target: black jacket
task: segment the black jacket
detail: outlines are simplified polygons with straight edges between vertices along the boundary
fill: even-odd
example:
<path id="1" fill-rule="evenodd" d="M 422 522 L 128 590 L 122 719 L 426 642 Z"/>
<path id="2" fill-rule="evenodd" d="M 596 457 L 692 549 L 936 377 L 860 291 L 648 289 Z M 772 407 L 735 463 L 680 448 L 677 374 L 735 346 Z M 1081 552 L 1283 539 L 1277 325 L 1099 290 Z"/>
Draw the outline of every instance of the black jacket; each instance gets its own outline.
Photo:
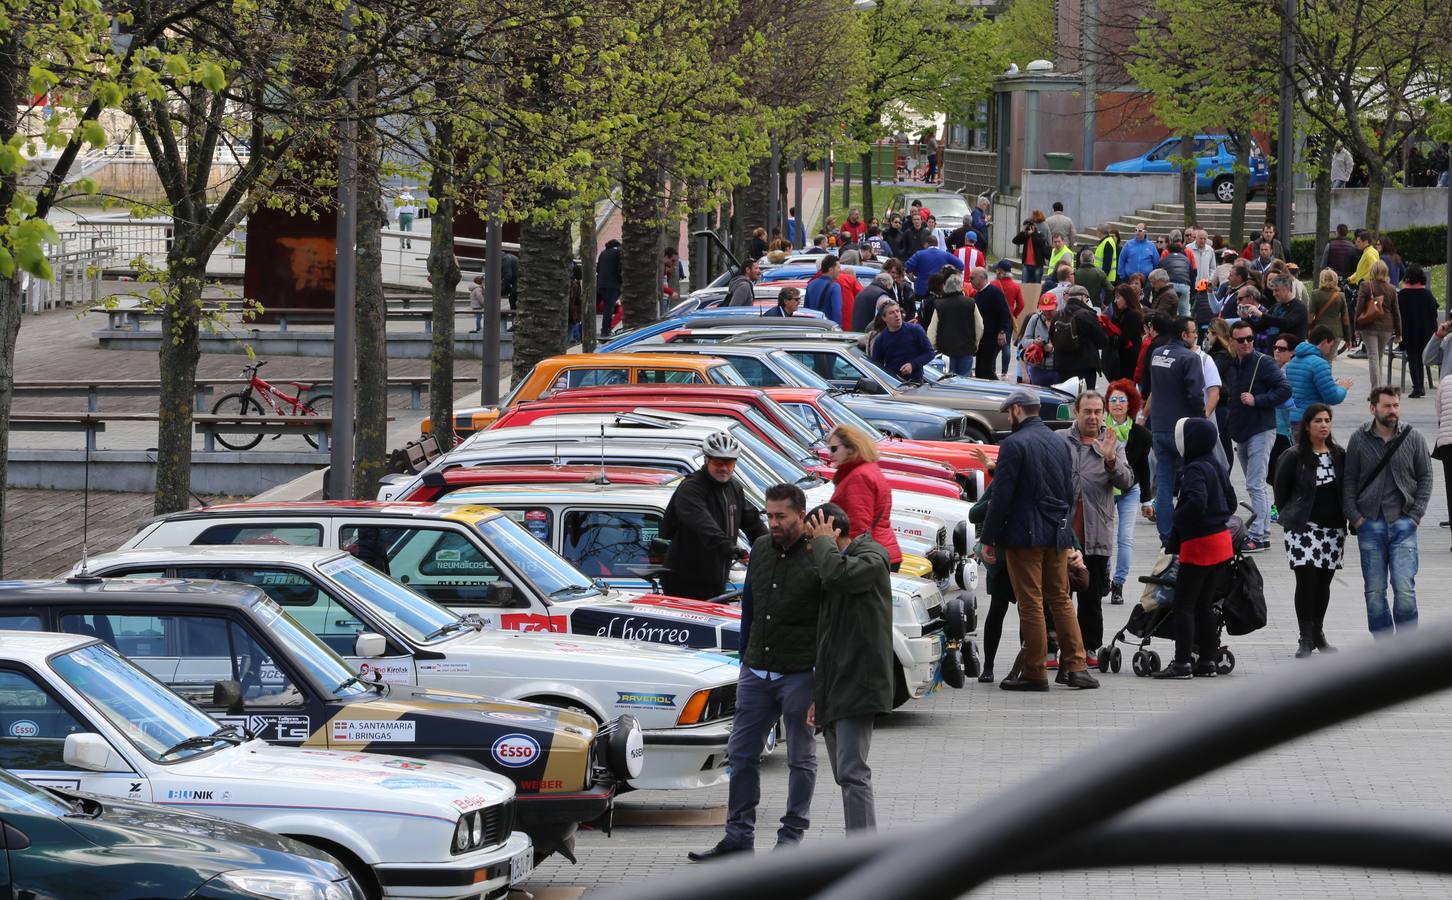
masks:
<path id="1" fill-rule="evenodd" d="M 891 296 L 892 292 L 875 283 L 869 285 L 858 294 L 854 300 L 851 330 L 855 332 L 866 332 L 875 317 L 877 304 L 884 295 Z"/>
<path id="2" fill-rule="evenodd" d="M 1101 365 L 1101 354 L 1107 343 L 1107 337 L 1095 311 L 1077 297 L 1070 300 L 1061 312 L 1060 317 L 1071 317 L 1072 325 L 1078 340 L 1078 350 L 1071 353 L 1055 349 L 1054 357 L 1055 369 L 1063 378 L 1097 371 Z"/>
<path id="3" fill-rule="evenodd" d="M 1023 262 L 1027 254 L 1027 243 L 1030 238 L 1033 242 L 1035 260 L 1034 265 L 1046 270 L 1048 262 L 1049 250 L 1048 242 L 1043 236 L 1039 229 L 1035 228 L 1032 232 L 1021 231 L 1013 237 L 1012 242 L 1020 247 L 1020 261 Z"/>
<path id="4" fill-rule="evenodd" d="M 1293 297 L 1289 303 L 1283 304 L 1278 303 L 1271 307 L 1258 319 L 1251 321 L 1257 333 L 1287 333 L 1295 335 L 1298 343 L 1307 337 L 1309 313 L 1304 303 Z"/>
<path id="5" fill-rule="evenodd" d="M 751 607 L 749 631 L 741 635 L 744 647 L 740 657 L 744 666 L 778 673 L 811 672 L 816 661 L 818 620 L 823 586 L 811 556 L 810 539 L 805 535 L 785 550 L 777 546 L 769 534 L 754 540 L 747 576 Z"/>
<path id="6" fill-rule="evenodd" d="M 975 295 L 974 300 L 982 321 L 984 335 L 995 335 L 1001 332 L 1012 334 L 1014 324 L 1012 314 L 1002 289 L 992 281 L 989 281 L 982 290 Z"/>
<path id="7" fill-rule="evenodd" d="M 1186 418 L 1182 432 L 1177 431 L 1176 438 L 1181 454 L 1185 461 L 1180 480 L 1167 550 L 1177 554 L 1183 540 L 1216 534 L 1226 529 L 1238 501 L 1227 470 L 1214 457 L 1213 448 L 1219 439 L 1213 423 L 1203 418 Z"/>
<path id="8" fill-rule="evenodd" d="M 671 542 L 664 562 L 669 571 L 661 579 L 667 594 L 707 600 L 723 593 L 730 567 L 737 555 L 737 532 L 742 531 L 752 542 L 767 532 L 760 511 L 746 501 L 743 490 L 736 481 L 720 484 L 703 468 L 682 480 L 672 496 L 662 518 L 659 536 Z"/>
<path id="9" fill-rule="evenodd" d="M 978 341 L 974 317 L 975 303 L 960 291 L 943 295 L 935 304 L 935 315 L 939 320 L 936 333 L 936 350 L 950 357 L 960 357 L 974 354 Z"/>
<path id="10" fill-rule="evenodd" d="M 1354 273 L 1360 260 L 1361 252 L 1350 239 L 1333 238 L 1326 246 L 1322 268 L 1331 268 L 1343 279 L 1347 278 Z"/>
<path id="11" fill-rule="evenodd" d="M 815 720 L 822 726 L 841 719 L 889 713 L 892 709 L 895 674 L 892 615 L 893 602 L 887 551 L 864 532 L 840 552 L 831 538 L 813 538 L 810 547 L 811 559 L 820 578 L 822 590 L 817 629 L 817 647 L 814 684 Z"/>
<path id="12" fill-rule="evenodd" d="M 623 285 L 622 262 L 622 254 L 620 242 L 611 240 L 597 257 L 597 287 L 602 290 L 613 290 L 617 292 L 621 290 Z"/>
<path id="13" fill-rule="evenodd" d="M 1279 521 L 1285 531 L 1300 531 L 1307 529 L 1317 493 L 1316 474 L 1318 462 L 1315 454 L 1303 455 L 1296 446 L 1280 455 L 1273 477 L 1273 499 L 1279 513 Z M 1337 481 L 1328 487 L 1339 495 L 1345 472 L 1345 449 L 1333 444 L 1330 449 Z M 1344 526 L 1344 512 L 1338 502 L 1334 516 L 1337 520 L 1337 527 Z"/>
<path id="14" fill-rule="evenodd" d="M 1074 496 L 1071 451 L 1066 442 L 1036 416 L 1026 420 L 1001 444 L 993 481 L 994 492 L 980 537 L 985 546 L 1020 548 L 1032 547 L 1068 549 L 1074 540 L 1070 522 L 1072 512 L 1068 499 Z"/>
<path id="15" fill-rule="evenodd" d="M 1125 445 L 1126 458 L 1134 475 L 1135 482 L 1140 488 L 1140 503 L 1146 503 L 1154 499 L 1156 483 L 1151 477 L 1150 458 L 1152 450 L 1152 435 L 1143 425 L 1136 423 L 1130 429 Z"/>

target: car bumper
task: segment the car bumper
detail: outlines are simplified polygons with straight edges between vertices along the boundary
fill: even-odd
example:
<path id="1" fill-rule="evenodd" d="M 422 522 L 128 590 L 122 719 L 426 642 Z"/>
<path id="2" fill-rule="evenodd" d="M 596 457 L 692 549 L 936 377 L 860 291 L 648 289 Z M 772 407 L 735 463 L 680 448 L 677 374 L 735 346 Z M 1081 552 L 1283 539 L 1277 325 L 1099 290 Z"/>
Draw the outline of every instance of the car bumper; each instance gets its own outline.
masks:
<path id="1" fill-rule="evenodd" d="M 643 731 L 646 753 L 641 777 L 630 781 L 631 786 L 640 789 L 692 789 L 713 786 L 727 781 L 727 746 L 731 731 L 730 721 L 724 721 L 698 726 Z"/>
<path id="2" fill-rule="evenodd" d="M 614 783 L 606 783 L 586 791 L 555 794 L 516 794 L 516 827 L 529 835 L 539 855 L 570 848 L 572 840 L 581 824 L 598 824 L 608 832 L 611 824 L 616 787 Z"/>
<path id="3" fill-rule="evenodd" d="M 524 832 L 516 831 L 500 846 L 465 855 L 446 861 L 377 864 L 373 867 L 387 898 L 434 898 L 438 900 L 473 900 L 501 895 L 512 885 L 512 871 L 522 864 L 526 871 L 532 869 L 533 849 L 530 839 Z"/>
<path id="4" fill-rule="evenodd" d="M 938 679 L 940 662 L 944 651 L 944 640 L 942 632 L 938 631 L 917 637 L 904 639 L 899 649 L 899 664 L 903 666 L 905 683 L 910 696 L 915 699 L 925 696 L 932 691 Z"/>

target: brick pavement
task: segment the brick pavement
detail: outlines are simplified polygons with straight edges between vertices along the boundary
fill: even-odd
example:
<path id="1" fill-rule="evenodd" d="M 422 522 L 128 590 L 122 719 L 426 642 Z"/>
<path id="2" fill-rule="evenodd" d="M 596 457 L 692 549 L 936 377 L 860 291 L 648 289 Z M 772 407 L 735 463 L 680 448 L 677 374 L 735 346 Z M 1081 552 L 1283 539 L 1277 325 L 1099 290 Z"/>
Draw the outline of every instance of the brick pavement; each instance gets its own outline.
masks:
<path id="1" fill-rule="evenodd" d="M 1316 666 L 1293 658 L 1296 630 L 1291 603 L 1293 581 L 1276 528 L 1271 549 L 1255 558 L 1266 580 L 1270 623 L 1259 633 L 1227 640 L 1239 659 L 1235 675 L 1210 681 L 1158 683 L 1123 673 L 1103 676 L 1100 691 L 1075 693 L 1056 688 L 1047 695 L 1019 695 L 975 683 L 910 704 L 879 724 L 872 755 L 880 828 L 920 825 L 971 808 L 1041 770 L 1092 754 L 1106 739 L 1130 729 L 1154 727 L 1165 715 L 1226 692 L 1252 691 L 1284 666 Z M 1392 709 L 1296 742 L 1190 783 L 1168 795 L 1170 799 L 1214 806 L 1272 802 L 1445 810 L 1452 800 L 1452 696 L 1443 695 Z M 1444 898 L 1452 895 L 1452 879 L 1417 874 L 1301 867 L 1194 867 L 1176 869 L 1059 873 L 1008 878 L 987 885 L 972 896 L 1009 900 L 1114 896 L 1215 898 L 1350 897 Z M 553 859 L 542 864 L 531 887 L 582 887 L 665 878 L 685 865 L 685 851 L 708 847 L 721 836 L 719 826 L 688 826 L 661 815 L 661 825 L 620 827 L 612 837 L 590 832 L 579 840 L 580 866 Z M 1435 491 L 1421 534 L 1420 613 L 1426 621 L 1446 620 L 1452 565 L 1448 531 L 1437 527 L 1448 515 L 1439 469 Z M 1327 629 L 1332 641 L 1352 654 L 1369 646 L 1355 539 L 1350 540 L 1345 567 L 1335 582 Z M 620 799 L 635 821 L 650 821 L 651 810 L 720 808 L 727 794 L 724 787 L 695 792 L 635 792 Z M 810 842 L 838 841 L 843 837 L 840 796 L 822 758 Z M 1357 380 L 1349 398 L 1337 411 L 1336 434 L 1344 445 L 1354 426 L 1367 421 L 1365 362 L 1342 359 L 1335 372 Z M 763 774 L 762 842 L 766 844 L 785 800 L 785 757 L 771 756 Z M 1405 401 L 1404 418 L 1429 435 L 1435 420 L 1430 399 Z M 1134 571 L 1146 571 L 1153 557 L 1153 525 L 1139 523 Z M 1106 629 L 1110 635 L 1127 620 L 1129 606 L 1105 607 Z M 1015 635 L 1018 625 L 1009 620 L 1003 633 Z M 1241 492 L 1244 478 L 1237 472 L 1233 479 Z"/>

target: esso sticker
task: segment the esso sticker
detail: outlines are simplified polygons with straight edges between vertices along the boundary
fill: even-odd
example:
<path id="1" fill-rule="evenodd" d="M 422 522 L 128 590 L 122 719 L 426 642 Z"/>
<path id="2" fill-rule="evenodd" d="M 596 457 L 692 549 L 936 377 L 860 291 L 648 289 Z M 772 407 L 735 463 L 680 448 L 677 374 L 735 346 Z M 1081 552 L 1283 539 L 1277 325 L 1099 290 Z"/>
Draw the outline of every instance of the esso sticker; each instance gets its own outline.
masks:
<path id="1" fill-rule="evenodd" d="M 495 741 L 492 747 L 493 758 L 501 765 L 512 768 L 528 766 L 540 756 L 540 745 L 534 738 L 518 733 L 503 736 Z"/>
<path id="2" fill-rule="evenodd" d="M 39 727 L 34 721 L 28 720 L 17 720 L 10 725 L 9 732 L 11 736 L 24 738 L 35 737 L 39 734 Z"/>

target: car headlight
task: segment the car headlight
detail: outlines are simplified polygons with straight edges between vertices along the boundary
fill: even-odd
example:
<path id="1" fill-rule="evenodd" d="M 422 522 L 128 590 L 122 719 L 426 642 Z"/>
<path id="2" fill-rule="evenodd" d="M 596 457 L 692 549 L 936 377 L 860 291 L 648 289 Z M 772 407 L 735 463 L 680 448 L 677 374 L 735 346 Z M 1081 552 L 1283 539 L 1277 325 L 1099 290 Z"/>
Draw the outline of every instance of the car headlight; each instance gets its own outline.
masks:
<path id="1" fill-rule="evenodd" d="M 456 824 L 452 845 L 453 854 L 471 852 L 500 843 L 507 838 L 514 828 L 514 800 L 509 800 L 500 804 L 479 809 L 462 815 Z"/>
<path id="2" fill-rule="evenodd" d="M 232 889 L 251 896 L 281 900 L 358 900 L 361 896 L 354 887 L 350 879 L 337 882 L 300 874 L 262 870 L 238 870 L 217 875 L 215 880 Z"/>
<path id="3" fill-rule="evenodd" d="M 904 591 L 893 591 L 893 620 L 895 625 L 914 626 L 922 626 L 927 624 L 931 619 L 920 596 L 915 593 L 911 593 Z"/>
<path id="4" fill-rule="evenodd" d="M 457 824 L 454 839 L 454 846 L 455 852 L 462 852 L 468 849 L 470 845 L 471 835 L 471 827 L 470 816 L 466 815 L 459 819 Z"/>

